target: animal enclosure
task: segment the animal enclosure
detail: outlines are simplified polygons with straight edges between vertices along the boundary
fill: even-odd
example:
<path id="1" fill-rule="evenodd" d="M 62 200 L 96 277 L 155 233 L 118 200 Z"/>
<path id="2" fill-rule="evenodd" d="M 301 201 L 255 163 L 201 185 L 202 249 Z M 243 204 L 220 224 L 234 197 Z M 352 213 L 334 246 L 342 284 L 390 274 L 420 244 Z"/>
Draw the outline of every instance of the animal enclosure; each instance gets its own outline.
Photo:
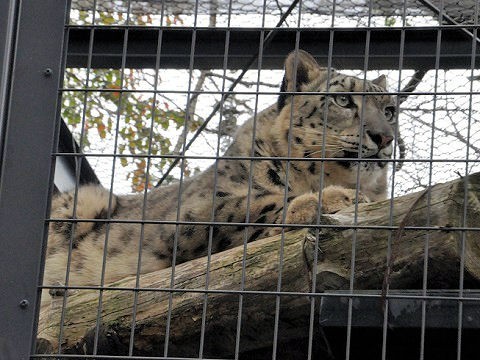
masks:
<path id="1" fill-rule="evenodd" d="M 480 324 L 479 198 L 480 188 L 480 4 L 474 0 L 192 0 L 184 1 L 86 0 L 27 2 L 9 0 L 0 5 L 0 59 L 1 169 L 0 194 L 1 274 L 0 359 L 410 359 L 477 359 Z"/>

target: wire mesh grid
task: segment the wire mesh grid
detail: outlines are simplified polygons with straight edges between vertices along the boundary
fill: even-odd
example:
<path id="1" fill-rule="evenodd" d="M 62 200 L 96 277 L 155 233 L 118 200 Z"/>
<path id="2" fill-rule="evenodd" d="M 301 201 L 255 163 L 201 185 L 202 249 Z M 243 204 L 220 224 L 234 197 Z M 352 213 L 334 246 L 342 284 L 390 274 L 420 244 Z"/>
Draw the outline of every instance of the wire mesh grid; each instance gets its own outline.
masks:
<path id="1" fill-rule="evenodd" d="M 480 325 L 478 309 L 478 270 L 470 258 L 477 248 L 477 235 L 479 138 L 478 3 L 474 1 L 304 1 L 187 2 L 74 0 L 66 27 L 67 37 L 84 30 L 87 49 L 83 67 L 69 67 L 75 60 L 74 41 L 67 45 L 61 114 L 73 135 L 75 153 L 60 148 L 54 158 L 69 158 L 75 159 L 68 184 L 56 176 L 55 185 L 71 192 L 53 197 L 38 334 L 37 352 L 32 358 L 232 359 L 369 358 L 474 358 L 474 337 Z M 356 108 L 357 150 L 330 150 L 329 137 L 337 116 L 331 106 L 316 105 L 305 116 L 290 103 L 309 95 L 345 109 Z M 311 71 L 325 73 L 320 86 L 304 88 L 306 61 L 299 49 L 310 47 L 308 32 L 327 27 L 321 66 L 350 64 L 339 72 L 356 78 L 357 88 L 338 88 L 338 76 L 318 66 Z M 409 32 L 431 30 L 430 66 L 406 67 Z M 397 52 L 387 69 L 375 65 L 377 46 L 373 28 L 398 31 Z M 218 29 L 223 35 L 219 67 L 197 62 L 205 30 Z M 336 213 L 327 209 L 327 192 L 318 191 L 334 184 L 347 187 L 347 175 L 354 179 L 346 198 L 351 206 Z M 384 116 L 396 112 L 392 136 L 371 129 L 371 97 Z M 145 56 L 135 31 L 147 29 L 155 44 L 149 64 L 128 67 L 132 58 Z M 322 121 L 315 131 L 315 150 L 304 150 L 312 134 L 294 135 L 297 126 L 317 111 Z M 361 51 L 354 65 L 344 61 L 350 44 L 340 42 L 342 31 L 357 32 Z M 259 30 L 253 53 L 248 53 L 234 39 L 239 28 Z M 82 163 L 91 164 L 102 186 L 82 186 Z M 388 91 L 396 101 L 378 106 L 385 93 L 366 79 L 381 79 L 381 73 L 387 75 Z M 165 54 L 170 34 L 184 31 L 190 41 Z M 289 29 L 289 48 L 270 52 L 282 29 Z M 468 66 L 443 66 L 443 57 L 464 58 Z M 292 78 L 280 67 L 292 50 Z M 244 66 L 231 66 L 235 54 L 246 52 Z M 373 140 L 378 151 L 371 158 L 362 152 Z M 102 30 L 117 30 L 118 39 L 102 39 Z M 466 53 L 448 47 L 461 40 L 468 44 Z M 394 152 L 378 165 L 380 150 L 387 148 Z M 110 65 L 98 66 L 96 59 L 113 55 Z M 170 65 L 183 55 L 187 60 L 183 69 Z M 308 221 L 293 216 L 310 209 Z M 382 200 L 386 201 L 365 206 L 361 200 Z M 108 40 L 122 46 L 112 53 Z M 281 115 L 287 120 L 283 127 L 276 126 Z M 377 170 L 364 176 L 363 167 Z M 270 61 L 274 57 L 282 58 L 275 66 Z M 330 170 L 340 173 L 332 180 Z M 284 76 L 283 93 L 278 90 Z"/>
<path id="2" fill-rule="evenodd" d="M 444 15 L 457 22 L 475 24 L 475 0 L 383 0 L 372 2 L 365 0 L 333 0 L 310 1 L 302 1 L 302 8 L 305 16 L 312 15 L 323 15 L 329 17 L 334 6 L 337 16 L 350 17 L 365 24 L 371 22 L 372 17 L 410 16 L 415 17 L 419 16 L 432 18 L 437 20 L 438 15 L 437 11 L 441 8 Z M 196 15 L 210 14 L 219 15 L 241 15 L 245 14 L 250 16 L 255 13 L 261 15 L 258 9 L 265 8 L 265 14 L 282 15 L 290 6 L 292 2 L 279 0 L 281 1 L 264 2 L 256 0 L 245 0 L 233 2 L 225 1 L 172 1 L 164 4 L 160 1 L 136 1 L 131 3 L 127 0 L 113 1 L 101 0 L 96 2 L 95 10 L 103 12 L 131 13 L 135 20 L 135 16 L 150 16 L 163 12 L 167 14 Z M 75 0 L 71 3 L 73 9 L 92 12 L 94 8 L 92 0 Z M 358 17 L 367 17 L 371 20 L 360 19 Z"/>

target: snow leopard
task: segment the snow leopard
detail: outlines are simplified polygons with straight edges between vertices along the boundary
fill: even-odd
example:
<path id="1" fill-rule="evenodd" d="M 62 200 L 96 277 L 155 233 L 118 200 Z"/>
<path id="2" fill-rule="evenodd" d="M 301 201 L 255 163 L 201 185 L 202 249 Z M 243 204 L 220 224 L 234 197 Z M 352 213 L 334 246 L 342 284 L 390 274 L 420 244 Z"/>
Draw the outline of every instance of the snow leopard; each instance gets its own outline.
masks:
<path id="1" fill-rule="evenodd" d="M 316 224 L 320 213 L 334 213 L 355 203 L 384 200 L 387 196 L 388 161 L 393 154 L 396 130 L 395 99 L 387 92 L 386 76 L 371 81 L 343 74 L 333 69 L 320 66 L 309 53 L 299 50 L 288 55 L 285 61 L 284 75 L 277 103 L 259 113 L 240 127 L 226 152 L 204 171 L 180 182 L 154 188 L 144 195 L 116 195 L 99 185 L 85 185 L 74 191 L 58 194 L 52 201 L 44 280 L 45 285 L 63 285 L 68 264 L 70 286 L 100 285 L 105 253 L 104 284 L 132 275 L 150 272 L 235 247 L 278 233 L 292 224 Z"/>

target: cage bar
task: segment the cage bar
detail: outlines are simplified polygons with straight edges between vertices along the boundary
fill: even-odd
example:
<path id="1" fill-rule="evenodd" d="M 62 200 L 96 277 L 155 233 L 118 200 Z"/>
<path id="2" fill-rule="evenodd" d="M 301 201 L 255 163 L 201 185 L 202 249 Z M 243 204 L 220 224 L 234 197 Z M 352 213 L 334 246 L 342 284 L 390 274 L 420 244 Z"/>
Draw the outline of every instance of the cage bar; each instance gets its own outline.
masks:
<path id="1" fill-rule="evenodd" d="M 49 209 L 48 196 L 53 175 L 50 153 L 55 149 L 58 119 L 58 89 L 62 81 L 61 70 L 64 32 L 63 27 L 68 8 L 66 1 L 53 1 L 21 3 L 17 1 L 5 1 L 0 7 L 4 10 L 2 18 L 2 38 L 0 42 L 2 71 L 0 79 L 2 114 L 2 134 L 0 196 L 0 229 L 2 244 L 0 267 L 2 282 L 0 293 L 1 321 L 1 333 L 9 336 L 2 336 L 0 351 L 5 358 L 18 359 L 27 359 L 35 344 L 34 330 L 36 323 L 39 277 L 42 267 L 42 255 L 44 251 L 45 219 Z"/>

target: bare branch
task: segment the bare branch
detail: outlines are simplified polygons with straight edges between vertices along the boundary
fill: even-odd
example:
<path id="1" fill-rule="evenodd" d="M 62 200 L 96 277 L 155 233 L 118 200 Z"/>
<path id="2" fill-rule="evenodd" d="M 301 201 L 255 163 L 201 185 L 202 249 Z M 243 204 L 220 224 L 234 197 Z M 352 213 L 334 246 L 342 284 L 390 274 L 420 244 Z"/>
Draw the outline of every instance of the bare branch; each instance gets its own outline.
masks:
<path id="1" fill-rule="evenodd" d="M 257 86 L 258 85 L 265 86 L 273 88 L 275 88 L 279 87 L 279 85 L 275 83 L 276 84 L 264 82 L 258 81 L 260 82 L 252 81 L 253 82 L 243 80 L 238 83 L 240 84 L 249 87 Z M 217 74 L 213 72 L 206 73 L 208 74 L 206 75 L 210 77 L 215 77 L 225 79 L 232 82 L 236 80 L 236 78 L 231 77 L 224 75 Z"/>
<path id="2" fill-rule="evenodd" d="M 410 80 L 407 84 L 401 91 L 404 92 L 413 92 L 421 82 L 426 74 L 428 72 L 425 70 L 416 70 L 414 74 Z M 408 95 L 400 95 L 399 94 L 398 99 L 399 104 L 402 104 L 408 97 Z"/>
<path id="3" fill-rule="evenodd" d="M 202 70 L 194 88 L 194 93 L 191 97 L 188 103 L 188 108 L 186 113 L 185 126 L 188 126 L 188 122 L 193 119 L 196 111 L 196 107 L 199 94 L 202 89 L 205 82 L 206 76 L 206 71 Z M 178 138 L 173 150 L 173 154 L 179 154 L 182 150 L 184 142 L 185 144 L 187 131 L 183 131 Z"/>
<path id="4" fill-rule="evenodd" d="M 405 142 L 401 136 L 400 137 L 400 133 L 398 137 L 397 143 L 399 150 L 399 155 L 400 159 L 405 159 L 406 150 L 406 146 Z M 401 170 L 401 169 L 403 166 L 403 162 L 398 162 L 395 167 L 396 171 Z"/>
<path id="5" fill-rule="evenodd" d="M 196 112 L 196 107 L 199 95 L 201 90 L 203 89 L 208 72 L 206 70 L 202 70 L 195 86 L 193 95 L 190 97 L 190 101 L 188 102 L 185 121 L 185 127 L 187 124 L 191 119 L 193 119 Z M 173 154 L 180 154 L 184 143 L 186 143 L 186 137 L 187 131 L 183 131 L 179 137 L 173 151 Z M 212 0 L 211 5 L 213 10 L 210 14 L 209 19 L 209 27 L 216 27 L 216 12 L 215 10 L 217 6 L 216 2 Z"/>
<path id="6" fill-rule="evenodd" d="M 427 71 L 423 70 L 416 70 L 414 74 L 410 80 L 407 84 L 402 90 L 402 92 L 413 92 L 423 79 Z M 405 159 L 406 149 L 405 143 L 400 133 L 399 128 L 397 132 L 398 134 L 398 138 L 397 142 L 399 149 L 399 155 L 400 159 Z M 398 105 L 402 104 L 406 100 L 409 95 L 401 95 L 397 97 L 398 101 Z M 396 171 L 400 170 L 403 166 L 403 162 L 398 162 L 396 165 Z"/>
<path id="7" fill-rule="evenodd" d="M 446 135 L 454 137 L 462 143 L 470 147 L 475 153 L 480 155 L 480 148 L 474 145 L 473 145 L 471 141 L 466 141 L 468 140 L 456 131 L 450 131 L 446 129 L 437 127 L 438 126 L 434 126 L 435 131 L 437 131 Z M 415 118 L 415 122 L 416 121 L 423 125 L 430 127 L 432 127 L 432 124 L 425 121 L 419 118 Z"/>

